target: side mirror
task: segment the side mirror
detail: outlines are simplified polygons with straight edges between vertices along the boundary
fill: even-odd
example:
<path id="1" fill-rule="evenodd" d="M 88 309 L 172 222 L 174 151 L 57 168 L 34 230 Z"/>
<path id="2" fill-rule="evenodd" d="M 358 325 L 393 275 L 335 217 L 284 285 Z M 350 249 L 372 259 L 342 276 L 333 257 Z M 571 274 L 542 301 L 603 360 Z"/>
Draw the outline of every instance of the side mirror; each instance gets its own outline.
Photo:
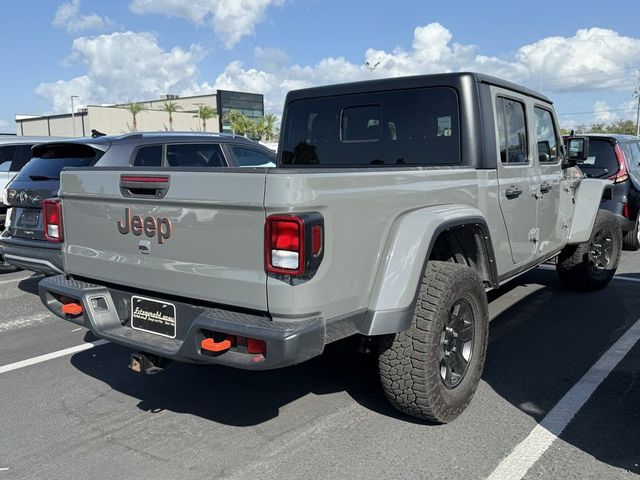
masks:
<path id="1" fill-rule="evenodd" d="M 548 141 L 542 141 L 538 142 L 538 153 L 539 161 L 543 163 L 545 162 L 549 162 L 549 161 L 551 157 L 551 151 L 550 142 Z"/>
<path id="2" fill-rule="evenodd" d="M 567 161 L 570 166 L 575 166 L 578 162 L 582 162 L 588 159 L 589 153 L 589 139 L 585 137 L 572 137 L 567 139 L 567 143 L 568 151 Z"/>

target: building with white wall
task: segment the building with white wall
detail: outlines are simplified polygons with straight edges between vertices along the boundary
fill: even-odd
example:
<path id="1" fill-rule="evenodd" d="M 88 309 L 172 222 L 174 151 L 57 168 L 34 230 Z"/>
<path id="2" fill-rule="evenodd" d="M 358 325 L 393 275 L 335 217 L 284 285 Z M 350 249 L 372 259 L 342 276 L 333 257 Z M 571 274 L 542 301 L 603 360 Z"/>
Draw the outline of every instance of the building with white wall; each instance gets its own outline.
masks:
<path id="1" fill-rule="evenodd" d="M 224 116 L 229 110 L 238 110 L 251 118 L 264 116 L 264 103 L 262 94 L 239 92 L 217 91 L 216 94 L 184 97 L 168 95 L 156 100 L 137 102 L 143 104 L 145 109 L 136 115 L 137 131 L 170 131 L 168 112 L 162 110 L 163 103 L 167 101 L 176 103 L 180 108 L 172 114 L 174 131 L 203 131 L 202 119 L 197 117 L 198 106 L 205 105 L 215 109 Z M 24 115 L 16 115 L 16 135 L 61 136 L 91 136 L 92 129 L 112 136 L 133 131 L 132 115 L 126 108 L 126 103 L 116 105 L 90 105 L 71 113 L 44 116 Z M 217 116 L 206 121 L 206 131 L 210 132 L 231 131 L 221 117 Z"/>

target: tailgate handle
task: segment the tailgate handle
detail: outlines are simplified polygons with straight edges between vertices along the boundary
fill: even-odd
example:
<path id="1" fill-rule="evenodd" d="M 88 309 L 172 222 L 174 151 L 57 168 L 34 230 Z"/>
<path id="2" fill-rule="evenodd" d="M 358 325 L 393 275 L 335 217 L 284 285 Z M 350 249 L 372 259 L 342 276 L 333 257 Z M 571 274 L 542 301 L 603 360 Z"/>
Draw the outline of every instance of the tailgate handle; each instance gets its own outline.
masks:
<path id="1" fill-rule="evenodd" d="M 125 197 L 144 197 L 163 198 L 169 190 L 170 182 L 170 177 L 166 175 L 129 175 L 120 175 L 120 188 L 121 194 Z"/>

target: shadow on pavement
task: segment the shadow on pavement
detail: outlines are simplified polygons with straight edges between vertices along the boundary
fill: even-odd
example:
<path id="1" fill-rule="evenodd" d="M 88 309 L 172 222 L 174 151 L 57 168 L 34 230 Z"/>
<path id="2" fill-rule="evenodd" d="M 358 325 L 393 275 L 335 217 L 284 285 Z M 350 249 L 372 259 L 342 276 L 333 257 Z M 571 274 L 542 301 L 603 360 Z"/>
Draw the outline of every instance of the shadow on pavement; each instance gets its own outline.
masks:
<path id="1" fill-rule="evenodd" d="M 491 323 L 489 348 L 483 379 L 496 392 L 517 408 L 539 422 L 560 399 L 634 322 L 640 314 L 640 298 L 636 284 L 622 282 L 612 283 L 605 291 L 590 293 L 574 293 L 563 288 L 552 270 L 534 270 L 490 294 L 490 302 L 504 302 L 507 306 Z M 138 408 L 152 412 L 166 410 L 193 415 L 227 425 L 242 427 L 255 426 L 279 416 L 281 408 L 309 394 L 322 395 L 345 391 L 359 404 L 375 412 L 407 422 L 415 421 L 396 412 L 387 402 L 379 384 L 375 357 L 357 353 L 358 338 L 351 338 L 329 345 L 323 355 L 298 366 L 268 372 L 249 372 L 221 367 L 174 363 L 162 374 L 151 376 L 135 374 L 127 369 L 130 350 L 112 344 L 100 347 L 102 354 L 95 358 L 88 351 L 74 355 L 71 361 L 78 370 L 107 384 L 114 389 L 139 400 Z M 601 408 L 590 401 L 560 438 L 602 461 L 614 466 L 640 472 L 635 464 L 640 457 L 639 432 L 640 389 L 637 380 L 640 375 L 640 351 L 627 369 L 615 370 L 610 391 L 600 387 L 596 395 L 604 395 Z M 505 300 L 514 288 L 527 284 L 542 285 L 539 289 L 511 304 Z M 592 429 L 594 415 L 601 427 Z M 95 338 L 89 333 L 87 341 Z"/>
<path id="2" fill-rule="evenodd" d="M 111 344 L 101 347 L 100 362 L 85 352 L 72 356 L 72 364 L 81 371 L 108 384 L 114 389 L 140 400 L 138 407 L 145 411 L 155 411 L 168 410 L 181 413 L 186 413 L 231 426 L 255 426 L 278 416 L 282 407 L 307 395 L 323 395 L 345 391 L 360 403 L 368 408 L 390 416 L 412 421 L 401 416 L 387 403 L 379 384 L 374 356 L 365 356 L 358 353 L 358 338 L 350 338 L 327 346 L 323 355 L 302 364 L 277 370 L 258 372 L 245 371 L 219 366 L 189 364 L 174 362 L 162 373 L 150 376 L 133 373 L 127 367 L 131 350 Z M 91 341 L 96 337 L 89 333 L 86 340 Z"/>

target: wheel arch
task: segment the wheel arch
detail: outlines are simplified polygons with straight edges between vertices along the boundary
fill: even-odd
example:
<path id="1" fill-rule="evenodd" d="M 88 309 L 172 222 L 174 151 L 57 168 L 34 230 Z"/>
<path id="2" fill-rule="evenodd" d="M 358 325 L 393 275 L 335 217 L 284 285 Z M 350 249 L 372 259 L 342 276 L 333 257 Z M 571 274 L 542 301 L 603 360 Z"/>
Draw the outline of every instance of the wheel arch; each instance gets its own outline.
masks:
<path id="1" fill-rule="evenodd" d="M 461 263 L 455 258 L 443 258 L 443 245 L 450 243 L 452 238 L 458 239 L 463 251 L 455 251 L 459 260 L 461 254 L 468 266 L 475 268 L 486 287 L 498 287 L 498 278 L 494 251 L 489 229 L 485 218 L 477 208 L 464 205 L 449 205 L 415 210 L 404 215 L 396 221 L 387 241 L 384 255 L 375 280 L 373 292 L 367 313 L 359 332 L 366 335 L 377 335 L 400 332 L 409 328 L 413 315 L 415 302 L 419 292 L 420 282 L 429 260 L 446 260 Z"/>

